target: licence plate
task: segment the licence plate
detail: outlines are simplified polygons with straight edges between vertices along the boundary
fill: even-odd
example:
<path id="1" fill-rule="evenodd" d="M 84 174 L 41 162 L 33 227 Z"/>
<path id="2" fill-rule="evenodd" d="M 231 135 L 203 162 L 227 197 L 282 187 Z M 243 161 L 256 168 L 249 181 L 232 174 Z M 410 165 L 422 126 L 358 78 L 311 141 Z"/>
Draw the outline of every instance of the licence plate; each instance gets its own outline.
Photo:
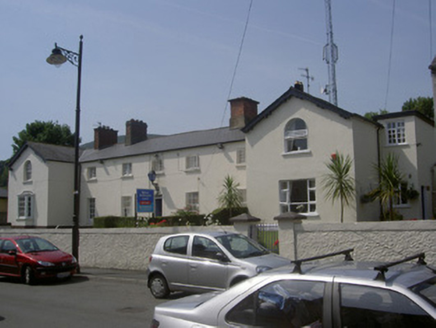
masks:
<path id="1" fill-rule="evenodd" d="M 57 274 L 57 278 L 65 278 L 70 276 L 70 272 L 62 272 L 64 273 L 59 273 Z"/>

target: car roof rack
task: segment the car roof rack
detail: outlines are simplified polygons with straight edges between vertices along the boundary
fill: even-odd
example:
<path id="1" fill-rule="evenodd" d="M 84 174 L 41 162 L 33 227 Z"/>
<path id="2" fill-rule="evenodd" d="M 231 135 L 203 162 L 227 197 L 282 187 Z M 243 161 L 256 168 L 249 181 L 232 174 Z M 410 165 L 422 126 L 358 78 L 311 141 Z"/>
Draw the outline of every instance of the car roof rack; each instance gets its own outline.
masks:
<path id="1" fill-rule="evenodd" d="M 374 267 L 374 270 L 379 271 L 379 272 L 374 280 L 386 281 L 385 273 L 389 270 L 390 267 L 398 265 L 407 262 L 417 259 L 418 259 L 417 264 L 422 265 L 426 265 L 425 258 L 425 253 L 420 253 L 409 257 L 407 257 L 402 260 L 397 261 Z"/>
<path id="2" fill-rule="evenodd" d="M 296 260 L 291 261 L 291 263 L 296 265 L 295 266 L 293 272 L 293 273 L 297 273 L 302 274 L 301 266 L 303 264 L 301 263 L 317 260 L 335 256 L 340 255 L 344 255 L 345 257 L 344 261 L 353 261 L 353 258 L 352 258 L 350 253 L 354 251 L 355 250 L 351 248 L 341 251 L 327 254 L 308 258 Z"/>

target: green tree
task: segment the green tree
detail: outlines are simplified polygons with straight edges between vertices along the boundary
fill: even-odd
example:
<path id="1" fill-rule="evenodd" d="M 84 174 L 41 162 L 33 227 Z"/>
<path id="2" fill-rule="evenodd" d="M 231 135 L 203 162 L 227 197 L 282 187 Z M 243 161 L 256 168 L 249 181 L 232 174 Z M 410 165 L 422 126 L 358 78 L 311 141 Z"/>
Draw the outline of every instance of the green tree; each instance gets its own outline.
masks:
<path id="1" fill-rule="evenodd" d="M 368 194 L 372 199 L 377 199 L 381 202 L 383 210 L 383 217 L 387 211 L 390 221 L 394 220 L 395 214 L 393 207 L 395 198 L 401 196 L 400 191 L 400 187 L 404 180 L 404 175 L 399 169 L 398 162 L 398 158 L 391 153 L 389 153 L 387 157 L 380 163 L 380 166 L 376 166 L 374 167 L 378 173 L 379 177 L 379 186 Z"/>
<path id="2" fill-rule="evenodd" d="M 219 206 L 225 209 L 228 209 L 230 217 L 232 216 L 232 209 L 238 209 L 242 207 L 242 196 L 240 191 L 238 190 L 239 184 L 235 182 L 231 176 L 227 175 L 224 180 L 223 188 L 218 198 Z"/>
<path id="3" fill-rule="evenodd" d="M 368 112 L 364 114 L 364 117 L 370 120 L 374 120 L 373 119 L 374 116 L 388 114 L 389 112 L 385 109 L 380 109 L 379 112 Z"/>
<path id="4" fill-rule="evenodd" d="M 352 161 L 348 154 L 345 158 L 341 153 L 336 152 L 326 164 L 329 173 L 325 175 L 322 181 L 322 185 L 326 193 L 327 199 L 331 199 L 333 204 L 336 200 L 340 200 L 341 214 L 341 223 L 343 222 L 344 210 L 345 206 L 348 206 L 355 197 L 354 179 L 349 175 L 352 167 Z"/>
<path id="5" fill-rule="evenodd" d="M 434 102 L 432 97 L 419 97 L 415 98 L 410 98 L 409 100 L 405 101 L 402 107 L 402 111 L 404 111 L 415 110 L 420 112 L 428 117 L 432 119 L 434 118 Z"/>
<path id="6" fill-rule="evenodd" d="M 68 125 L 61 125 L 56 122 L 50 121 L 46 122 L 38 121 L 34 121 L 36 122 L 26 124 L 26 128 L 20 132 L 19 132 L 17 137 L 13 137 L 14 144 L 12 145 L 14 154 L 28 141 L 40 142 L 44 143 L 67 146 L 74 146 L 74 134 L 72 134 L 70 129 Z"/>
<path id="7" fill-rule="evenodd" d="M 8 181 L 8 170 L 6 166 L 7 165 L 7 161 L 0 161 L 0 187 L 7 187 Z"/>

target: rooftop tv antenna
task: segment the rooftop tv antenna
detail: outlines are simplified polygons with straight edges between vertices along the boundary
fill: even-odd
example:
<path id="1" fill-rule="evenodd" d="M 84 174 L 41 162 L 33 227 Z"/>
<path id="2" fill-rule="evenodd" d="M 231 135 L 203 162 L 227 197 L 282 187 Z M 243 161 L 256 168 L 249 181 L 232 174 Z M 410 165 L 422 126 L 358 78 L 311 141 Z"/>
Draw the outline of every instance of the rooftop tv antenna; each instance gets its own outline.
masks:
<path id="1" fill-rule="evenodd" d="M 314 81 L 314 77 L 309 75 L 309 68 L 299 68 L 300 70 L 304 70 L 305 72 L 305 74 L 300 75 L 305 78 L 306 78 L 307 84 L 307 93 L 310 93 L 310 80 Z"/>
<path id="2" fill-rule="evenodd" d="M 338 58 L 338 49 L 333 40 L 333 28 L 332 23 L 331 4 L 331 0 L 325 0 L 326 15 L 327 37 L 327 43 L 323 48 L 324 54 L 323 58 L 326 62 L 328 66 L 329 83 L 326 87 L 325 93 L 329 95 L 329 102 L 330 102 L 337 106 L 337 93 L 336 78 L 335 65 Z"/>

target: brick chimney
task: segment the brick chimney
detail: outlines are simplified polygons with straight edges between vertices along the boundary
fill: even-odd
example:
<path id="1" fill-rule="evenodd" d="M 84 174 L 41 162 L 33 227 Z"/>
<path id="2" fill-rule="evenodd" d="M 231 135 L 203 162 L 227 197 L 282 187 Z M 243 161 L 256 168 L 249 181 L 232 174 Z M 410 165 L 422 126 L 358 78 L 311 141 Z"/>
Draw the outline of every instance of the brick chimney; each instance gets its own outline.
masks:
<path id="1" fill-rule="evenodd" d="M 148 127 L 146 123 L 142 121 L 131 119 L 132 120 L 126 122 L 126 130 L 125 145 L 128 146 L 132 145 L 145 140 L 147 139 L 147 129 Z"/>
<path id="2" fill-rule="evenodd" d="M 239 97 L 241 98 L 237 98 L 229 100 L 231 109 L 231 116 L 230 120 L 229 125 L 231 129 L 235 129 L 239 128 L 240 129 L 244 128 L 246 124 L 256 117 L 258 113 L 258 102 L 248 98 L 244 97 Z"/>
<path id="3" fill-rule="evenodd" d="M 113 145 L 117 143 L 118 135 L 117 136 L 118 131 L 116 131 L 108 127 L 104 126 L 99 126 L 98 128 L 94 129 L 94 149 L 100 149 L 108 147 Z"/>

